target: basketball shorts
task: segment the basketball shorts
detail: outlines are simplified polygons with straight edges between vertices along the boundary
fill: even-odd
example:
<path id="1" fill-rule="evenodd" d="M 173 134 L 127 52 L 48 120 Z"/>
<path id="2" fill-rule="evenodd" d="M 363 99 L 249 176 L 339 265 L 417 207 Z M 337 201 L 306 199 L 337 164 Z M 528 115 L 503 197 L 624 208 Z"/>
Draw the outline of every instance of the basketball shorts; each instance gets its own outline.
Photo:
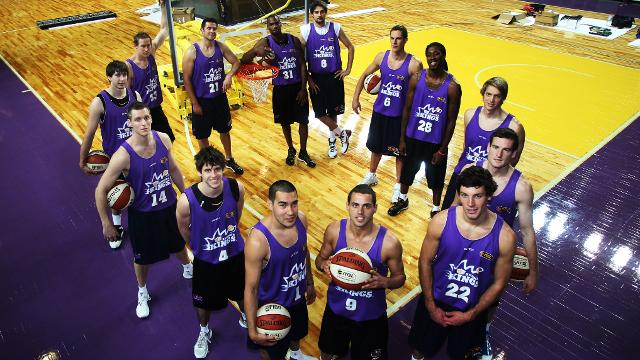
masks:
<path id="1" fill-rule="evenodd" d="M 152 118 L 152 128 L 153 130 L 165 133 L 169 136 L 172 143 L 175 139 L 174 135 L 171 127 L 170 127 L 168 119 L 164 113 L 161 105 L 150 109 L 150 113 Z"/>
<path id="2" fill-rule="evenodd" d="M 424 295 L 421 295 L 418 301 L 411 329 L 408 337 L 409 345 L 420 352 L 427 357 L 432 357 L 439 351 L 443 344 L 447 341 L 447 352 L 452 359 L 475 359 L 480 353 L 485 340 L 486 333 L 487 311 L 483 312 L 470 322 L 459 326 L 453 326 L 443 327 L 432 320 L 424 304 Z M 446 311 L 453 311 L 456 310 L 443 304 L 436 303 L 436 305 Z"/>
<path id="3" fill-rule="evenodd" d="M 366 145 L 371 152 L 389 156 L 399 156 L 398 148 L 401 130 L 401 117 L 389 117 L 378 113 L 374 111 L 372 115 Z"/>
<path id="4" fill-rule="evenodd" d="M 388 358 L 387 349 L 388 345 L 388 320 L 385 312 L 379 319 L 364 321 L 354 321 L 338 315 L 334 313 L 327 304 L 323 315 L 319 341 L 319 349 L 326 354 L 343 356 L 351 349 L 350 355 L 352 360 L 382 360 Z"/>
<path id="5" fill-rule="evenodd" d="M 198 115 L 192 112 L 192 130 L 196 139 L 206 139 L 210 136 L 212 129 L 220 133 L 228 133 L 232 127 L 232 120 L 228 100 L 226 94 L 221 94 L 214 98 L 198 98 L 198 101 L 202 109 L 202 115 Z"/>
<path id="6" fill-rule="evenodd" d="M 320 89 L 318 93 L 309 92 L 316 119 L 325 116 L 336 116 L 344 113 L 345 105 L 344 81 L 336 78 L 334 74 L 312 74 L 311 76 Z"/>
<path id="7" fill-rule="evenodd" d="M 425 162 L 425 170 L 428 187 L 431 189 L 443 188 L 446 171 L 447 162 L 446 158 L 438 165 L 431 164 L 433 154 L 438 151 L 441 145 L 421 141 L 410 138 L 406 138 L 406 149 L 407 155 L 404 160 L 399 183 L 411 186 L 417 173 L 420 169 L 422 163 Z"/>
<path id="8" fill-rule="evenodd" d="M 241 253 L 221 263 L 213 264 L 194 257 L 193 262 L 192 299 L 194 307 L 210 311 L 214 311 L 224 309 L 227 305 L 229 300 L 239 301 L 243 299 L 245 277 L 244 258 L 244 254 Z"/>
<path id="9" fill-rule="evenodd" d="M 299 104 L 296 99 L 302 85 L 300 82 L 296 84 L 284 85 L 276 85 L 273 87 L 272 106 L 275 123 L 284 125 L 296 122 L 300 124 L 308 124 L 309 110 L 308 98 L 303 106 Z"/>
<path id="10" fill-rule="evenodd" d="M 291 317 L 291 328 L 287 336 L 272 346 L 261 346 L 251 341 L 247 335 L 247 344 L 249 348 L 262 350 L 267 352 L 271 360 L 281 360 L 285 359 L 291 341 L 297 341 L 303 339 L 308 333 L 308 313 L 306 299 L 303 297 L 302 301 L 290 307 L 287 307 Z"/>
<path id="11" fill-rule="evenodd" d="M 148 265 L 167 259 L 171 253 L 176 253 L 184 249 L 185 243 L 179 232 L 175 213 L 177 205 L 173 205 L 161 210 L 146 212 L 138 211 L 128 207 L 128 230 L 131 241 L 135 264 Z"/>

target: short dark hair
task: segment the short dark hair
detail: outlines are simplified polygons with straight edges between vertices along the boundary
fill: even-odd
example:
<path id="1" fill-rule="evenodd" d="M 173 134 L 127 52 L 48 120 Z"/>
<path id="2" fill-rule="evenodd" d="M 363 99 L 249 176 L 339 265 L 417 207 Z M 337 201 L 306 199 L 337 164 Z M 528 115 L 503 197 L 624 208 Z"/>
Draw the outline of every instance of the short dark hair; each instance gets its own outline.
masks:
<path id="1" fill-rule="evenodd" d="M 405 26 L 401 25 L 396 25 L 391 28 L 390 33 L 394 31 L 400 31 L 404 39 L 408 39 L 408 32 Z"/>
<path id="2" fill-rule="evenodd" d="M 151 36 L 148 33 L 144 32 L 138 32 L 138 33 L 134 35 L 133 40 L 134 45 L 136 46 L 139 44 L 139 40 L 143 39 L 147 39 L 147 38 L 151 40 Z"/>
<path id="3" fill-rule="evenodd" d="M 196 167 L 198 172 L 201 172 L 203 167 L 207 164 L 211 166 L 219 166 L 224 169 L 226 162 L 225 157 L 220 151 L 216 149 L 212 146 L 207 146 L 199 151 L 194 157 Z"/>
<path id="4" fill-rule="evenodd" d="M 328 10 L 326 3 L 324 1 L 316 0 L 310 5 L 309 10 L 310 13 L 313 13 L 316 7 L 320 6 L 321 7 L 327 12 Z"/>
<path id="5" fill-rule="evenodd" d="M 375 191 L 371 188 L 371 186 L 364 184 L 358 184 L 349 192 L 348 197 L 348 203 L 352 202 L 351 201 L 351 198 L 353 193 L 363 194 L 372 196 L 372 202 L 375 206 L 376 202 L 376 195 Z"/>
<path id="6" fill-rule="evenodd" d="M 490 137 L 489 145 L 490 144 L 491 145 L 494 138 L 500 138 L 509 139 L 513 141 L 513 144 L 511 150 L 515 151 L 515 150 L 519 148 L 519 138 L 516 132 L 510 128 L 500 128 L 495 131 L 494 131 Z"/>
<path id="7" fill-rule="evenodd" d="M 501 99 L 502 101 L 506 100 L 508 92 L 508 84 L 505 78 L 499 77 L 493 77 L 485 81 L 481 89 L 480 93 L 484 96 L 486 90 L 488 86 L 493 86 L 500 91 Z"/>
<path id="8" fill-rule="evenodd" d="M 497 189 L 497 185 L 493 179 L 491 173 L 487 170 L 479 166 L 471 166 L 460 173 L 457 180 L 457 191 L 459 195 L 461 186 L 468 187 L 484 187 L 487 196 L 492 196 Z"/>
<path id="9" fill-rule="evenodd" d="M 150 108 L 144 103 L 140 101 L 136 101 L 132 103 L 132 104 L 129 108 L 127 113 L 127 117 L 130 119 L 131 119 L 131 115 L 134 110 L 140 110 L 147 109 L 150 113 Z"/>
<path id="10" fill-rule="evenodd" d="M 215 18 L 209 17 L 202 19 L 201 28 L 200 26 L 201 30 L 205 28 L 207 22 L 215 23 L 217 28 L 219 25 L 218 21 Z"/>
<path id="11" fill-rule="evenodd" d="M 438 48 L 438 49 L 442 54 L 445 59 L 443 59 L 444 66 L 444 70 L 448 72 L 448 64 L 446 60 L 446 49 L 444 45 L 438 42 L 433 42 L 429 44 L 428 44 L 425 49 L 425 57 L 427 53 L 429 48 L 434 47 Z"/>
<path id="12" fill-rule="evenodd" d="M 280 20 L 280 17 L 276 14 L 272 14 L 268 16 L 265 20 L 268 25 L 269 20 L 273 18 L 277 20 Z"/>
<path id="13" fill-rule="evenodd" d="M 269 199 L 272 203 L 275 199 L 277 191 L 288 193 L 297 192 L 297 191 L 294 185 L 290 182 L 286 180 L 277 180 L 269 187 L 268 194 Z"/>
<path id="14" fill-rule="evenodd" d="M 113 60 L 107 65 L 106 69 L 106 73 L 107 77 L 110 77 L 116 74 L 124 74 L 128 75 L 128 69 L 127 65 L 123 62 L 118 60 Z"/>

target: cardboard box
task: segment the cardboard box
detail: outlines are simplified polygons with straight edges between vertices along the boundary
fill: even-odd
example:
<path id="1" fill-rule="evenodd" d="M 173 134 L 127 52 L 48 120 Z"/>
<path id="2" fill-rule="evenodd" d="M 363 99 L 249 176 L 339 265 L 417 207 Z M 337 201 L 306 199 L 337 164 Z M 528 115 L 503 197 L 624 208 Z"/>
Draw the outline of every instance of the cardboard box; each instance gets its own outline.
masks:
<path id="1" fill-rule="evenodd" d="M 558 24 L 559 18 L 559 14 L 552 11 L 544 11 L 546 12 L 542 12 L 536 16 L 536 24 L 544 25 L 549 26 L 555 26 Z"/>
<path id="2" fill-rule="evenodd" d="M 176 23 L 183 23 L 194 20 L 195 18 L 195 8 L 193 7 L 175 7 L 177 8 L 173 8 L 172 15 L 173 13 L 173 21 Z"/>
<path id="3" fill-rule="evenodd" d="M 507 25 L 511 24 L 518 21 L 526 18 L 526 14 L 521 12 L 512 11 L 510 12 L 501 13 L 497 19 L 497 22 L 500 23 Z"/>

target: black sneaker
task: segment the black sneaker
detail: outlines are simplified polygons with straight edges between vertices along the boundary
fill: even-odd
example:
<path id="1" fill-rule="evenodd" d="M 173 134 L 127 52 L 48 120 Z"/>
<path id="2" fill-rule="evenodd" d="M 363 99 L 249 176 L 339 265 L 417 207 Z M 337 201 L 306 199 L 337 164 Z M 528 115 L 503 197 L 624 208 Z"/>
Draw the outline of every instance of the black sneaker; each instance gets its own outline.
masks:
<path id="1" fill-rule="evenodd" d="M 122 225 L 118 226 L 115 227 L 118 233 L 117 239 L 113 241 L 109 241 L 109 244 L 110 248 L 114 250 L 119 248 L 125 235 L 125 231 Z"/>
<path id="2" fill-rule="evenodd" d="M 288 150 L 288 154 L 285 161 L 287 165 L 292 166 L 295 164 L 295 156 L 297 152 L 295 148 L 289 148 Z"/>
<path id="3" fill-rule="evenodd" d="M 408 208 L 409 204 L 409 200 L 407 198 L 406 200 L 398 199 L 398 201 L 392 204 L 392 205 L 388 210 L 388 214 L 391 216 L 395 216 L 397 215 Z"/>
<path id="4" fill-rule="evenodd" d="M 226 160 L 226 167 L 230 169 L 237 175 L 242 175 L 244 172 L 243 168 L 238 165 L 233 158 Z"/>
<path id="5" fill-rule="evenodd" d="M 307 166 L 311 168 L 315 168 L 316 167 L 316 163 L 310 158 L 309 154 L 305 151 L 301 151 L 299 155 L 298 156 L 298 160 L 299 160 L 305 163 Z"/>

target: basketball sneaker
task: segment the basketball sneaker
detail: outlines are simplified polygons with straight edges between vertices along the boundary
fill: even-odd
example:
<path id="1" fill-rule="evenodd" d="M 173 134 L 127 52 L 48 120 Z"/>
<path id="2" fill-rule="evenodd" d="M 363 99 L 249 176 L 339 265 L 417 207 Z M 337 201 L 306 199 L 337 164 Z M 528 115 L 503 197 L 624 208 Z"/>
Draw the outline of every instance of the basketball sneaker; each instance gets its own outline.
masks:
<path id="1" fill-rule="evenodd" d="M 148 305 L 148 301 L 151 299 L 147 291 L 139 291 L 138 294 L 138 303 L 136 309 L 136 314 L 138 318 L 145 318 L 149 316 L 150 310 Z"/>
<path id="2" fill-rule="evenodd" d="M 491 345 L 489 339 L 489 335 L 487 331 L 485 341 L 484 345 L 483 343 L 482 351 L 480 355 L 480 360 L 492 360 L 493 358 L 493 354 Z"/>
<path id="3" fill-rule="evenodd" d="M 244 172 L 243 168 L 238 165 L 233 158 L 226 160 L 226 168 L 228 168 L 232 170 L 236 175 L 242 175 Z"/>
<path id="4" fill-rule="evenodd" d="M 238 322 L 241 327 L 246 329 L 247 327 L 247 319 L 245 313 L 241 313 L 241 317 Z"/>
<path id="5" fill-rule="evenodd" d="M 188 279 L 192 279 L 193 277 L 193 263 L 188 263 L 190 264 L 183 265 L 183 275 L 182 273 L 183 278 Z"/>
<path id="6" fill-rule="evenodd" d="M 368 172 L 358 184 L 360 185 L 361 184 L 372 186 L 374 186 L 378 184 L 378 180 L 376 174 L 374 173 Z"/>
<path id="7" fill-rule="evenodd" d="M 304 354 L 301 349 L 295 351 L 289 350 L 289 360 L 317 360 L 317 358 L 315 357 Z"/>
<path id="8" fill-rule="evenodd" d="M 120 225 L 115 227 L 118 233 L 117 237 L 115 241 L 109 241 L 109 245 L 111 249 L 117 249 L 121 246 L 122 242 L 123 239 L 125 235 L 125 231 L 123 227 L 123 226 Z"/>
<path id="9" fill-rule="evenodd" d="M 336 139 L 329 139 L 329 145 L 328 154 L 329 158 L 333 159 L 334 158 L 337 156 L 336 141 Z"/>
<path id="10" fill-rule="evenodd" d="M 206 332 L 200 331 L 198 338 L 194 347 L 194 354 L 195 358 L 202 359 L 206 357 L 208 353 L 209 349 L 208 350 L 208 345 L 211 341 L 212 334 L 212 330 Z"/>
<path id="11" fill-rule="evenodd" d="M 340 132 L 341 150 L 342 154 L 345 154 L 349 148 L 349 139 L 353 131 L 349 130 L 342 130 L 341 134 Z"/>
<path id="12" fill-rule="evenodd" d="M 312 160 L 307 152 L 308 151 L 301 151 L 298 156 L 298 160 L 304 162 L 307 166 L 311 168 L 315 168 L 316 167 L 316 163 Z"/>
<path id="13" fill-rule="evenodd" d="M 288 150 L 288 154 L 285 161 L 287 165 L 292 166 L 295 164 L 295 160 L 296 150 L 295 148 L 289 148 Z"/>
<path id="14" fill-rule="evenodd" d="M 398 201 L 399 197 L 401 193 L 401 185 L 398 183 L 396 183 L 393 188 L 393 190 L 391 198 L 391 202 L 392 204 Z"/>
<path id="15" fill-rule="evenodd" d="M 397 202 L 393 203 L 391 207 L 388 210 L 388 215 L 392 216 L 396 216 L 408 208 L 409 204 L 409 200 L 407 199 L 405 200 L 398 198 Z"/>

